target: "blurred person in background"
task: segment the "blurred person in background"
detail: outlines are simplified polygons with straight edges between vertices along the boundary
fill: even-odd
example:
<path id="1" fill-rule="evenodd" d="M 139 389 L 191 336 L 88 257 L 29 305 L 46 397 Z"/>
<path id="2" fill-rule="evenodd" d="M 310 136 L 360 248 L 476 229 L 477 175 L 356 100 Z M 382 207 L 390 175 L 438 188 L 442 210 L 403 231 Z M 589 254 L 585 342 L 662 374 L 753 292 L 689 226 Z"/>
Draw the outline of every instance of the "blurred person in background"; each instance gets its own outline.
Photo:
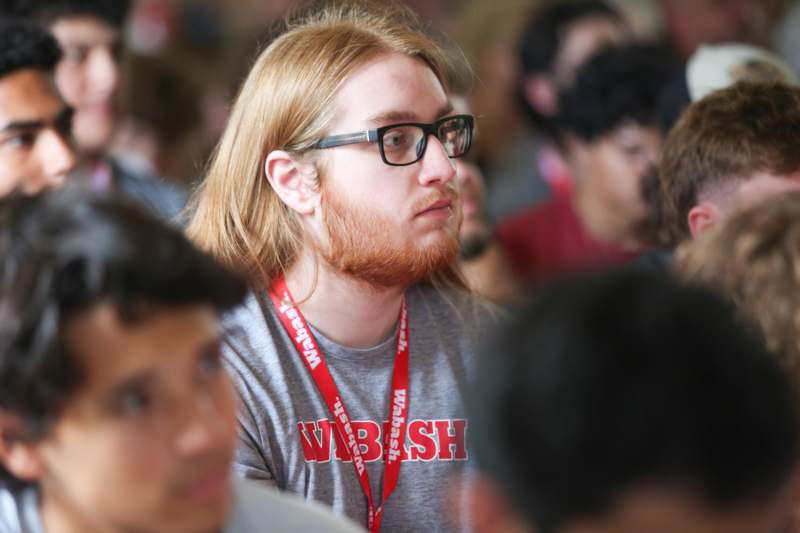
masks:
<path id="1" fill-rule="evenodd" d="M 242 481 L 232 481 L 230 467 L 236 440 L 236 394 L 222 365 L 220 315 L 243 301 L 246 284 L 190 244 L 183 234 L 130 203 L 74 188 L 28 197 L 14 195 L 0 201 L 0 530 L 4 533 L 102 533 L 140 531 L 168 533 L 257 533 L 268 524 L 270 532 L 330 531 L 355 533 L 359 529 L 334 518 L 328 511 Z"/>
<path id="2" fill-rule="evenodd" d="M 640 254 L 645 247 L 640 234 L 647 212 L 641 182 L 648 170 L 657 163 L 661 147 L 661 137 L 657 124 L 658 98 L 670 75 L 670 66 L 660 49 L 649 45 L 630 44 L 609 47 L 599 52 L 578 71 L 574 83 L 560 94 L 558 123 L 566 160 L 574 180 L 574 192 L 569 195 L 557 195 L 551 201 L 521 213 L 497 227 L 497 235 L 507 252 L 518 275 L 527 281 L 535 284 L 567 272 L 626 263 Z"/>
<path id="3" fill-rule="evenodd" d="M 784 9 L 787 0 L 660 0 L 667 39 L 677 54 L 682 58 L 688 58 L 703 44 L 716 44 L 726 42 L 740 42 L 762 46 L 769 46 L 772 32 Z"/>
<path id="4" fill-rule="evenodd" d="M 462 208 L 462 220 L 459 232 L 460 248 L 460 267 L 469 287 L 473 292 L 498 304 L 508 303 L 520 297 L 521 288 L 504 250 L 494 235 L 493 226 L 486 211 L 486 191 L 484 177 L 478 165 L 469 157 L 455 159 L 456 176 L 455 180 L 459 189 Z M 469 91 L 470 84 L 466 76 L 454 75 L 452 82 L 450 98 L 455 112 L 461 114 L 472 114 L 466 96 Z M 479 128 L 474 133 L 477 141 L 479 137 Z"/>
<path id="5" fill-rule="evenodd" d="M 67 103 L 74 109 L 73 134 L 79 151 L 84 158 L 81 173 L 82 179 L 94 190 L 118 190 L 140 202 L 146 207 L 166 219 L 175 219 L 185 203 L 185 192 L 177 186 L 166 182 L 154 175 L 138 172 L 123 165 L 109 153 L 117 121 L 117 100 L 121 78 L 120 60 L 124 51 L 123 28 L 131 0 L 22 0 L 20 12 L 46 26 L 58 41 L 64 54 L 56 67 L 55 78 L 58 88 Z"/>
<path id="6" fill-rule="evenodd" d="M 705 284 L 716 289 L 735 304 L 744 319 L 755 326 L 770 350 L 775 354 L 797 384 L 800 385 L 800 274 L 800 191 L 792 191 L 772 200 L 735 214 L 721 224 L 679 247 L 676 253 L 675 268 L 681 277 L 690 281 Z"/>
<path id="7" fill-rule="evenodd" d="M 724 43 L 716 45 L 702 45 L 688 60 L 685 68 L 676 74 L 661 94 L 659 106 L 659 121 L 662 132 L 666 137 L 688 106 L 717 90 L 729 87 L 739 82 L 763 83 L 780 82 L 797 85 L 798 79 L 790 68 L 774 54 L 764 49 L 740 43 Z M 670 270 L 674 240 L 672 236 L 671 223 L 665 219 L 665 197 L 661 190 L 660 169 L 645 175 L 642 186 L 648 205 L 647 221 L 643 232 L 652 249 L 635 261 L 635 267 L 665 272 Z M 700 127 L 696 121 L 693 127 Z"/>
<path id="8" fill-rule="evenodd" d="M 75 165 L 75 158 L 70 139 L 72 111 L 64 102 L 54 87 L 53 80 L 54 69 L 61 56 L 61 51 L 54 38 L 40 28 L 25 22 L 0 17 L 0 197 L 16 191 L 28 194 L 34 194 L 44 189 L 61 186 Z"/>
<path id="9" fill-rule="evenodd" d="M 702 233 L 734 213 L 800 187 L 800 87 L 779 83 L 763 83 L 741 82 L 730 87 L 711 93 L 688 107 L 666 138 L 659 172 L 667 245 L 673 247 Z"/>
<path id="10" fill-rule="evenodd" d="M 779 365 L 736 319 L 734 311 L 711 291 L 683 286 L 669 277 L 639 272 L 622 272 L 581 279 L 542 290 L 483 351 L 471 404 L 471 431 L 480 472 L 468 491 L 476 533 L 523 531 L 554 533 L 789 533 L 792 527 L 798 463 L 800 457 L 797 395 Z"/>
<path id="11" fill-rule="evenodd" d="M 605 45 L 622 42 L 630 37 L 630 31 L 622 15 L 609 4 L 598 0 L 571 0 L 563 2 L 546 2 L 534 9 L 522 33 L 518 47 L 520 70 L 516 95 L 522 111 L 528 118 L 532 129 L 519 133 L 504 153 L 486 164 L 486 171 L 491 180 L 489 184 L 488 209 L 491 217 L 499 222 L 550 197 L 570 191 L 571 177 L 558 147 L 556 119 L 558 112 L 558 93 L 573 84 L 578 68 L 591 56 Z"/>

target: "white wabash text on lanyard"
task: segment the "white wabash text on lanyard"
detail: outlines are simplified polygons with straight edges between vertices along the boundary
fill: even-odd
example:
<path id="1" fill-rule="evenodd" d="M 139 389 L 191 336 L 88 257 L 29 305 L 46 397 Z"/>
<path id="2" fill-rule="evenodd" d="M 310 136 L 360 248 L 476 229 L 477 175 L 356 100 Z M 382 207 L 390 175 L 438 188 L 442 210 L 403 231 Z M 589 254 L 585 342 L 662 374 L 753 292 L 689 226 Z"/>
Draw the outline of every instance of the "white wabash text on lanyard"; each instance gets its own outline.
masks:
<path id="1" fill-rule="evenodd" d="M 388 444 L 388 449 L 384 451 L 385 471 L 381 505 L 376 510 L 366 467 L 349 416 L 318 346 L 301 312 L 297 307 L 282 276 L 274 280 L 268 289 L 268 293 L 284 327 L 334 418 L 334 425 L 350 452 L 355 470 L 368 504 L 368 518 L 367 525 L 370 532 L 376 533 L 380 532 L 383 507 L 397 485 L 401 463 L 401 451 L 405 441 L 409 393 L 409 336 L 407 311 L 404 299 L 401 306 L 396 346 L 396 353 L 392 381 Z"/>

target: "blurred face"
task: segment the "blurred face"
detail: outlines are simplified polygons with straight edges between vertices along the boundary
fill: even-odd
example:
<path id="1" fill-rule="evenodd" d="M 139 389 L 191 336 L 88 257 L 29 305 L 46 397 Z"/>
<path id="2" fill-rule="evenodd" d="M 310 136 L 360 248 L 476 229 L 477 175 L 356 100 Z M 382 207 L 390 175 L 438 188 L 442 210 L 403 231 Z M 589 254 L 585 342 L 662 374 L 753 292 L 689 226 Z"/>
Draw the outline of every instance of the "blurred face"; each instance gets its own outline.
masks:
<path id="1" fill-rule="evenodd" d="M 660 155 L 661 139 L 659 131 L 654 127 L 645 127 L 630 123 L 619 127 L 610 134 L 588 143 L 578 140 L 571 143 L 569 158 L 582 197 L 607 214 L 606 220 L 615 220 L 620 227 L 628 227 L 640 221 L 646 215 L 646 208 L 641 189 L 641 180 L 650 167 L 656 164 Z"/>
<path id="2" fill-rule="evenodd" d="M 688 57 L 703 43 L 742 42 L 758 42 L 768 30 L 769 19 L 764 0 L 663 0 L 667 26 L 679 53 L 684 57 Z"/>
<path id="3" fill-rule="evenodd" d="M 111 140 L 114 129 L 115 96 L 119 87 L 119 77 L 120 35 L 117 29 L 100 19 L 89 16 L 60 18 L 50 28 L 65 53 L 56 70 L 56 82 L 64 98 L 75 110 L 73 133 L 81 151 L 95 154 L 104 151 Z"/>
<path id="4" fill-rule="evenodd" d="M 604 17 L 590 17 L 577 21 L 570 27 L 554 62 L 553 76 L 557 87 L 562 88 L 570 85 L 574 80 L 577 71 L 593 54 L 605 46 L 622 42 L 627 36 L 627 32 L 621 24 Z"/>
<path id="5" fill-rule="evenodd" d="M 34 194 L 44 189 L 61 185 L 74 166 L 75 160 L 69 141 L 70 112 L 56 92 L 50 74 L 36 69 L 22 69 L 0 78 L 0 196 L 6 195 L 17 189 L 25 194 Z"/>
<path id="6" fill-rule="evenodd" d="M 234 390 L 220 362 L 220 342 L 217 317 L 210 308 L 199 306 L 155 311 L 136 324 L 121 323 L 113 306 L 103 303 L 71 321 L 67 327 L 65 341 L 82 366 L 84 381 L 49 435 L 34 445 L 44 473 L 39 480 L 43 496 L 43 514 L 45 521 L 55 516 L 88 531 L 198 532 L 216 530 L 224 521 L 230 505 L 231 489 L 229 474 L 236 429 Z"/>
<path id="7" fill-rule="evenodd" d="M 685 493 L 676 490 L 664 489 L 644 489 L 630 494 L 608 515 L 602 518 L 595 518 L 576 521 L 561 529 L 562 533 L 774 533 L 786 533 L 791 522 L 792 507 L 790 498 L 782 497 L 764 504 L 723 510 L 712 509 Z"/>
<path id="8" fill-rule="evenodd" d="M 458 248 L 458 232 L 461 216 L 455 180 L 456 173 L 454 161 L 449 159 L 440 141 L 431 135 L 423 159 L 406 166 L 389 166 L 382 161 L 377 143 L 353 144 L 320 151 L 323 214 L 313 229 L 324 259 L 338 270 L 378 286 L 408 286 L 456 259 Z M 438 79 L 424 62 L 398 53 L 379 57 L 356 70 L 343 84 L 336 99 L 335 117 L 327 135 L 352 133 L 403 122 L 429 123 L 452 114 L 450 103 Z"/>
<path id="9" fill-rule="evenodd" d="M 456 163 L 457 182 L 459 189 L 463 214 L 463 219 L 460 232 L 460 240 L 465 241 L 476 239 L 487 239 L 489 231 L 485 210 L 485 198 L 486 194 L 483 176 L 477 165 L 466 159 L 459 159 Z"/>

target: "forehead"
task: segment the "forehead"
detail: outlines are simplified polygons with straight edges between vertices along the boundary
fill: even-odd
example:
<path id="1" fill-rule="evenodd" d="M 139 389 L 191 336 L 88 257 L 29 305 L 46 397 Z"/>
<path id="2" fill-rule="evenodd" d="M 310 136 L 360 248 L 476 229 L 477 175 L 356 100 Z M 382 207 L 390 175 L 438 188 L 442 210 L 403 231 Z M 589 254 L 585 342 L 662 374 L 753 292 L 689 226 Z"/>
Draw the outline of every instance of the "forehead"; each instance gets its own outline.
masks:
<path id="1" fill-rule="evenodd" d="M 56 92 L 51 76 L 46 72 L 35 69 L 23 69 L 0 78 L 0 129 L 11 122 L 26 122 L 47 121 L 53 118 L 63 107 L 63 102 Z"/>
<path id="2" fill-rule="evenodd" d="M 65 333 L 65 342 L 83 370 L 85 379 L 83 393 L 103 392 L 136 375 L 147 372 L 158 374 L 180 366 L 218 338 L 218 318 L 211 307 L 199 305 L 173 309 L 155 310 L 140 320 L 132 323 L 122 322 L 115 307 L 109 303 L 102 303 L 76 317 L 68 323 Z"/>
<path id="3" fill-rule="evenodd" d="M 356 69 L 343 83 L 336 97 L 334 122 L 339 128 L 366 129 L 381 125 L 369 123 L 371 118 L 388 115 L 407 115 L 411 121 L 429 122 L 435 120 L 443 109 L 448 105 L 448 100 L 442 85 L 430 67 L 423 60 L 396 53 L 379 56 Z"/>
<path id="4" fill-rule="evenodd" d="M 111 45 L 119 40 L 119 30 L 101 19 L 90 16 L 71 16 L 58 19 L 50 25 L 50 30 L 62 46 L 86 46 Z"/>

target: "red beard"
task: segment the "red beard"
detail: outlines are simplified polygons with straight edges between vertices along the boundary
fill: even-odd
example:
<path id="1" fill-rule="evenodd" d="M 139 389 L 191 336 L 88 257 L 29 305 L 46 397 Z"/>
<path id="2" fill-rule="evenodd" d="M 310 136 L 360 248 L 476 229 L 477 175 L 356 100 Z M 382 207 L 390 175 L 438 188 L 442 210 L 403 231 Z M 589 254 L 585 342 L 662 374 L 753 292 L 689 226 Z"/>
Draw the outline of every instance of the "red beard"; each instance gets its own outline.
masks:
<path id="1" fill-rule="evenodd" d="M 397 287 L 407 287 L 428 278 L 434 273 L 456 262 L 459 250 L 458 228 L 445 232 L 432 244 L 419 247 L 410 242 L 399 248 L 393 246 L 398 230 L 391 217 L 373 210 L 346 203 L 327 188 L 324 192 L 325 203 L 323 218 L 328 233 L 329 243 L 327 249 L 320 250 L 323 259 L 333 268 L 373 286 L 382 288 Z M 445 193 L 436 193 L 423 199 L 415 206 L 414 213 L 441 198 L 452 199 L 454 210 L 458 209 L 457 193 L 452 189 Z"/>

